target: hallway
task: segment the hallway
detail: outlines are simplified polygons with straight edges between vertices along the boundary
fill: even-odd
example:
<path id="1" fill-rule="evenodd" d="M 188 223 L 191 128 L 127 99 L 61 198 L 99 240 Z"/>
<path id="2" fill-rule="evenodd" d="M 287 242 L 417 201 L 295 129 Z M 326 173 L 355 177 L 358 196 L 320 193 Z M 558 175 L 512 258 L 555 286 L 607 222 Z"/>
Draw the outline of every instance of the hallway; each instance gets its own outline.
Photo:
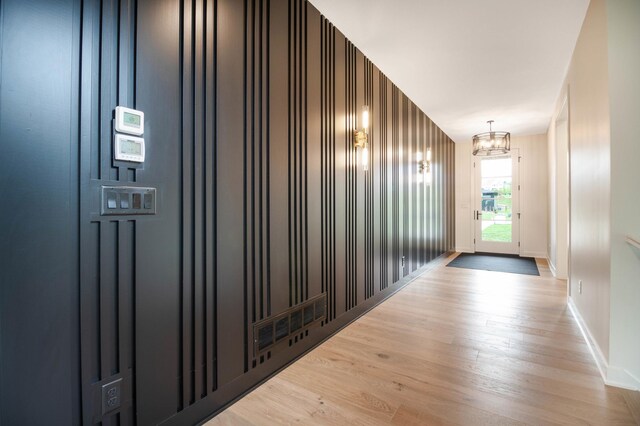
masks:
<path id="1" fill-rule="evenodd" d="M 632 425 L 638 423 L 638 394 L 605 386 L 579 330 L 566 304 L 566 283 L 553 278 L 544 261 L 539 261 L 540 277 L 444 267 L 449 259 L 434 261 L 430 269 L 395 295 L 350 325 L 209 422 L 208 426 L 250 424 L 473 424 L 477 425 L 556 424 Z M 636 406 L 635 421 L 630 407 Z"/>

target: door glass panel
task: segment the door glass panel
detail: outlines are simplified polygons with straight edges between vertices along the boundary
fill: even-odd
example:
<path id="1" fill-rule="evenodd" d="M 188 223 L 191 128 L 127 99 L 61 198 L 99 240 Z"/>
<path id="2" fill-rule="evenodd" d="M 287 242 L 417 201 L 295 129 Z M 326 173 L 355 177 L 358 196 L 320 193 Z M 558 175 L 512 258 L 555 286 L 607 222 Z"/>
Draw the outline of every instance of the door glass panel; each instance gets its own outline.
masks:
<path id="1" fill-rule="evenodd" d="M 482 229 L 481 237 L 483 241 L 498 242 L 512 242 L 512 159 L 508 157 L 482 159 L 481 163 Z"/>

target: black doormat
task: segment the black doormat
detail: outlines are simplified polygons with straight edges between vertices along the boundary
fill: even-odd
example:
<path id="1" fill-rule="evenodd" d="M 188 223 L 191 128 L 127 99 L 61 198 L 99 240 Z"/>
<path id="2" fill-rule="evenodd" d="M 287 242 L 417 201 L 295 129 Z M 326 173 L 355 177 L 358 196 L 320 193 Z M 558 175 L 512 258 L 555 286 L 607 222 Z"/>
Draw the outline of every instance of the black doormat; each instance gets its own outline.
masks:
<path id="1" fill-rule="evenodd" d="M 503 272 L 540 276 L 539 272 L 534 258 L 528 258 L 515 255 L 511 255 L 484 253 L 462 253 L 453 260 L 446 266 L 462 268 Z"/>

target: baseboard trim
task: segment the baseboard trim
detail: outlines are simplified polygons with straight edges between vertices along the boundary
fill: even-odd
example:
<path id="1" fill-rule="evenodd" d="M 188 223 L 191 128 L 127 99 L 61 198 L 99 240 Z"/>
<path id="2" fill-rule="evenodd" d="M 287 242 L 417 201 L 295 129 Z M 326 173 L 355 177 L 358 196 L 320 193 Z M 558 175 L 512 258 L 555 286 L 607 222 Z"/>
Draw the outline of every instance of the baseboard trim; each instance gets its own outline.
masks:
<path id="1" fill-rule="evenodd" d="M 640 391 L 640 380 L 627 370 L 625 369 L 613 366 L 609 366 L 607 372 L 607 378 L 605 382 L 608 386 L 612 386 L 626 389 L 634 391 Z"/>
<path id="2" fill-rule="evenodd" d="M 548 255 L 545 256 L 549 266 L 549 268 L 551 272 L 554 277 L 557 277 L 556 268 L 552 261 L 550 259 Z"/>
<path id="3" fill-rule="evenodd" d="M 455 250 L 455 252 L 466 253 L 473 253 L 476 251 L 472 248 L 464 248 L 456 247 Z"/>
<path id="4" fill-rule="evenodd" d="M 574 303 L 572 298 L 568 296 L 568 306 L 585 340 L 592 356 L 600 373 L 604 383 L 607 381 L 607 377 L 608 363 L 600 348 L 583 319 L 577 307 Z"/>
<path id="5" fill-rule="evenodd" d="M 521 251 L 520 254 L 521 257 L 525 257 L 542 258 L 546 258 L 546 253 L 541 252 L 529 251 Z"/>
<path id="6" fill-rule="evenodd" d="M 602 378 L 605 385 L 636 391 L 640 390 L 640 380 L 625 369 L 609 365 L 600 348 L 583 319 L 579 311 L 572 298 L 568 296 L 568 306 L 585 340 Z"/>

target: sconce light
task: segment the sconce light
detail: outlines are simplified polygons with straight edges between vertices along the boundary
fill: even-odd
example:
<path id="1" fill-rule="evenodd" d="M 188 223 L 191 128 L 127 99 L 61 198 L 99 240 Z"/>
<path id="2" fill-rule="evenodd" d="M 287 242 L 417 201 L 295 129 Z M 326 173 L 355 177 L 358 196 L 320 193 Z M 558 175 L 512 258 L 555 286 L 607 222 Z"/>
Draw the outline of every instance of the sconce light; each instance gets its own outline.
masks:
<path id="1" fill-rule="evenodd" d="M 417 153 L 419 182 L 422 182 L 424 176 L 424 180 L 427 184 L 431 184 L 431 150 L 429 147 L 426 154 L 426 160 L 423 159 L 422 151 Z"/>
<path id="2" fill-rule="evenodd" d="M 360 157 L 363 169 L 366 172 L 369 168 L 369 156 L 368 139 L 369 117 L 369 111 L 368 106 L 363 106 L 362 111 L 362 130 L 356 130 L 354 134 L 354 148 L 357 150 L 359 147 L 361 149 L 361 153 Z"/>

